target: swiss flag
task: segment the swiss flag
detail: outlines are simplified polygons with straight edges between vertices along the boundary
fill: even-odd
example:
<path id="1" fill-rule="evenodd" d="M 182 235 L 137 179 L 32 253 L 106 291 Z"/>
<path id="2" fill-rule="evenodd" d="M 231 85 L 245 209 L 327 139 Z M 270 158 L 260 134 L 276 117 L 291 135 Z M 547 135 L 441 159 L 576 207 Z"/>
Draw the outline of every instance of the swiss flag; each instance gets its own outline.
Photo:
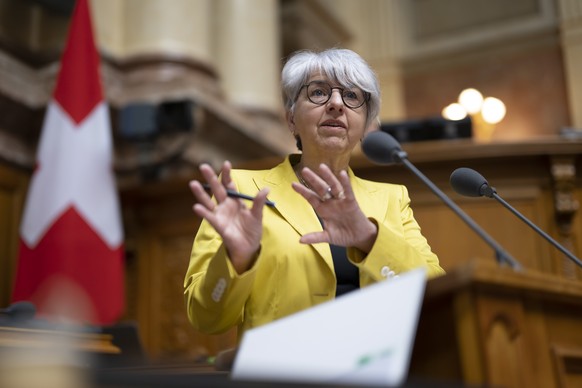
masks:
<path id="1" fill-rule="evenodd" d="M 48 105 L 39 144 L 36 169 L 32 177 L 20 230 L 20 246 L 18 266 L 12 298 L 13 302 L 27 300 L 36 305 L 39 316 L 60 321 L 96 324 L 108 324 L 116 321 L 124 310 L 123 231 L 112 163 L 112 141 L 108 107 L 104 100 L 99 74 L 99 56 L 95 46 L 87 0 L 78 0 L 74 11 L 53 97 Z"/>

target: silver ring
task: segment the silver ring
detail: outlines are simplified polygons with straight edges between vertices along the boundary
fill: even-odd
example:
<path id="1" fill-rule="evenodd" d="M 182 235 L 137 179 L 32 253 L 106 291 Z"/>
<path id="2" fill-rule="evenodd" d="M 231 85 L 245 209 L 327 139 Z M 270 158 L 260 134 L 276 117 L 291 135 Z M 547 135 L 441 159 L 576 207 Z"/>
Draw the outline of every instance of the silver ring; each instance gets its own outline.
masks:
<path id="1" fill-rule="evenodd" d="M 326 201 L 332 198 L 333 198 L 332 191 L 331 187 L 328 186 L 325 193 L 322 198 L 322 201 Z"/>

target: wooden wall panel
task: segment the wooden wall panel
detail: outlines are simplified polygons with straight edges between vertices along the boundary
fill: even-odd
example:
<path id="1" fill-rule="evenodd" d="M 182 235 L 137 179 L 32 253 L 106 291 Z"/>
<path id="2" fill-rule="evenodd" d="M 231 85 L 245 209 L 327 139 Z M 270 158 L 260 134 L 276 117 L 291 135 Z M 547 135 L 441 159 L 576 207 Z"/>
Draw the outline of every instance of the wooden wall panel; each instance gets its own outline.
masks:
<path id="1" fill-rule="evenodd" d="M 432 200 L 424 201 L 416 199 L 412 204 L 415 216 L 434 251 L 439 255 L 443 268 L 448 269 L 465 262 L 472 258 L 479 258 L 495 260 L 495 251 L 487 244 L 463 221 L 452 210 L 441 203 L 436 203 Z M 458 198 L 452 195 L 455 201 L 481 228 L 501 245 L 511 255 L 525 266 L 531 268 L 548 267 L 544 264 L 551 260 L 548 244 L 530 228 L 494 200 L 486 198 L 473 199 L 469 198 Z M 547 225 L 547 222 L 540 222 L 544 217 L 539 216 L 545 212 L 543 202 L 543 193 L 537 189 L 525 190 L 518 196 L 512 196 L 506 200 L 524 215 L 539 225 Z"/>
<path id="2" fill-rule="evenodd" d="M 570 126 L 563 59 L 563 54 L 556 37 L 547 36 L 543 38 L 539 36 L 510 49 L 502 50 L 497 49 L 494 53 L 486 49 L 477 50 L 471 55 L 468 51 L 444 58 L 445 65 L 438 65 L 438 59 L 418 61 L 405 68 L 406 73 L 403 77 L 406 112 L 405 117 L 416 118 L 439 116 L 443 108 L 449 104 L 457 101 L 459 93 L 466 88 L 476 88 L 486 96 L 497 97 L 507 105 L 507 115 L 497 126 L 493 134 L 493 139 L 525 139 L 532 136 L 558 134 L 561 128 Z"/>
<path id="3" fill-rule="evenodd" d="M 18 252 L 18 243 L 19 227 L 23 203 L 28 182 L 28 176 L 24 172 L 0 165 L 0 308 L 6 306 L 10 303 L 10 299 L 16 267 L 16 259 Z"/>
<path id="4" fill-rule="evenodd" d="M 183 291 L 183 283 L 191 252 L 193 239 L 200 221 L 193 213 L 192 208 L 194 199 L 188 190 L 187 180 L 161 185 L 143 186 L 134 191 L 124 193 L 123 198 L 128 247 L 128 260 L 131 264 L 128 283 L 134 285 L 127 293 L 128 312 L 125 319 L 137 321 L 144 346 L 150 358 L 161 360 L 177 359 L 184 360 L 196 360 L 216 355 L 219 351 L 233 346 L 236 342 L 236 329 L 221 335 L 206 335 L 194 329 L 188 321 L 184 304 Z"/>

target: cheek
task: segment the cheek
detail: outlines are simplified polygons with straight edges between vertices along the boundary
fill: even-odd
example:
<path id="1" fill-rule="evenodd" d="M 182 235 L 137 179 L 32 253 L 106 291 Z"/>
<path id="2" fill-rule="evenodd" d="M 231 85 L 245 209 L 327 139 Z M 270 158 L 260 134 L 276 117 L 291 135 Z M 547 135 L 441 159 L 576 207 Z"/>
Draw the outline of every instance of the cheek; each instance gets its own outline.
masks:
<path id="1" fill-rule="evenodd" d="M 299 130 L 306 129 L 310 127 L 315 125 L 319 120 L 322 114 L 314 109 L 302 109 L 304 110 L 297 111 L 295 116 L 295 125 Z"/>
<path id="2" fill-rule="evenodd" d="M 358 115 L 354 117 L 353 116 L 349 123 L 353 137 L 357 137 L 360 138 L 364 136 L 366 128 L 365 126 L 365 122 L 366 118 L 365 115 Z"/>

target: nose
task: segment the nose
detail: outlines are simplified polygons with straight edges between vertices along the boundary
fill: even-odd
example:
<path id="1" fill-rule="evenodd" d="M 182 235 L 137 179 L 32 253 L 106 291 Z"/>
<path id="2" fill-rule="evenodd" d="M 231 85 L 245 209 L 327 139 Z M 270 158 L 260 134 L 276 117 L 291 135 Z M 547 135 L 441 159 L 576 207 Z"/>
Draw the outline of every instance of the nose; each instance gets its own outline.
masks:
<path id="1" fill-rule="evenodd" d="M 343 101 L 340 90 L 333 88 L 335 89 L 332 89 L 330 98 L 328 102 L 328 106 L 334 108 L 343 109 L 344 104 Z"/>

